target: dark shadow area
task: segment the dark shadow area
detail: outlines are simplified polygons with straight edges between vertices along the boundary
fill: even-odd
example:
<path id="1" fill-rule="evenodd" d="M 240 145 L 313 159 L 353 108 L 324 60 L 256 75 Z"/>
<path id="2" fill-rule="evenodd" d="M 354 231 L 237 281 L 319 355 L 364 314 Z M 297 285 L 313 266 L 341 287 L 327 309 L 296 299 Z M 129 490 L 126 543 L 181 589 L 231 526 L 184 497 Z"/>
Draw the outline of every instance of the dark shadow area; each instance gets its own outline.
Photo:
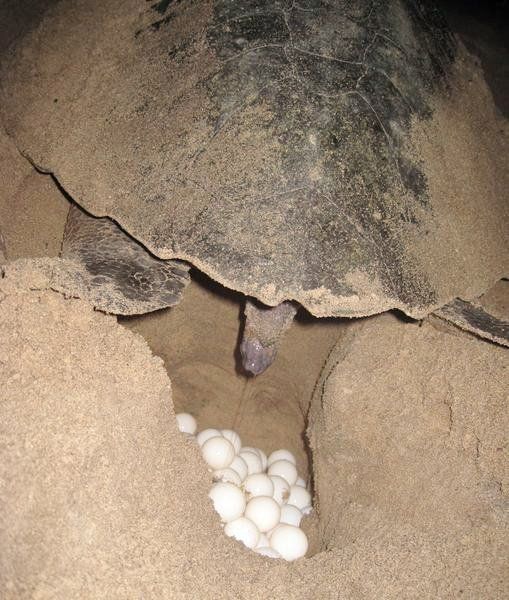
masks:
<path id="1" fill-rule="evenodd" d="M 25 35 L 35 27 L 36 27 L 45 11 L 53 5 L 57 4 L 60 0 L 32 0 L 23 2 L 19 0 L 6 0 L 0 3 L 0 54 L 4 53 L 16 38 Z"/>
<path id="2" fill-rule="evenodd" d="M 487 2 L 480 0 L 443 0 L 438 4 L 443 10 L 452 30 L 457 33 L 468 50 L 479 58 L 488 84 L 498 108 L 505 116 L 509 116 L 509 37 L 508 33 L 509 13 L 509 3 L 505 0 Z"/>

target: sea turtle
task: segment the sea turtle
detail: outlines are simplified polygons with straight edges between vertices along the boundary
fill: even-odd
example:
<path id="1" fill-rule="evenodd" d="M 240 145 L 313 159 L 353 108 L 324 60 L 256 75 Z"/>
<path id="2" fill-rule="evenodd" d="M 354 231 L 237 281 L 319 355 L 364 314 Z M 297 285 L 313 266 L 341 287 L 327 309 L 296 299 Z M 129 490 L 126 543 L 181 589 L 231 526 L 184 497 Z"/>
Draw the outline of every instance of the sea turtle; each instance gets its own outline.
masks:
<path id="1" fill-rule="evenodd" d="M 75 203 L 71 210 L 62 254 L 81 265 L 70 286 L 110 312 L 142 312 L 177 303 L 187 281 L 189 263 L 248 298 L 242 351 L 246 369 L 258 374 L 273 361 L 279 339 L 300 305 L 316 316 L 360 317 L 395 308 L 417 319 L 440 309 L 450 319 L 470 308 L 453 299 L 473 299 L 507 272 L 507 187 L 496 160 L 503 155 L 501 125 L 478 67 L 452 34 L 432 2 L 344 0 L 246 0 L 124 1 L 120 6 L 95 0 L 62 0 L 51 4 L 39 21 L 16 40 L 2 66 L 2 114 L 5 126 L 20 150 L 39 170 L 52 174 Z"/>

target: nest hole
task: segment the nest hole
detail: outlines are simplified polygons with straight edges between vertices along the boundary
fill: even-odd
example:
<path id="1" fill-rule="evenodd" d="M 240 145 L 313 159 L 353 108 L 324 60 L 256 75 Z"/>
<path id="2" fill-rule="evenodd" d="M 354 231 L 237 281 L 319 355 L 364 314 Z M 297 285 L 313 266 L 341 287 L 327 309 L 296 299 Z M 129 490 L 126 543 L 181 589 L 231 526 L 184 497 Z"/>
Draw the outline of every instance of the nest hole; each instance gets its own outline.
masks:
<path id="1" fill-rule="evenodd" d="M 338 319 L 316 319 L 302 311 L 282 341 L 275 363 L 264 373 L 257 377 L 248 376 L 241 370 L 238 342 L 242 330 L 244 297 L 225 288 L 193 269 L 191 283 L 179 305 L 171 309 L 135 317 L 123 317 L 118 320 L 144 337 L 154 353 L 162 358 L 172 383 L 172 392 L 175 412 L 189 412 L 195 416 L 200 430 L 209 427 L 233 429 L 238 432 L 244 445 L 259 447 L 268 454 L 279 448 L 287 448 L 296 455 L 299 474 L 313 484 L 312 455 L 306 435 L 307 417 L 315 386 L 330 349 L 339 340 L 347 324 Z M 318 516 L 315 512 L 302 523 L 310 541 L 308 556 L 321 550 L 323 545 L 318 536 Z"/>

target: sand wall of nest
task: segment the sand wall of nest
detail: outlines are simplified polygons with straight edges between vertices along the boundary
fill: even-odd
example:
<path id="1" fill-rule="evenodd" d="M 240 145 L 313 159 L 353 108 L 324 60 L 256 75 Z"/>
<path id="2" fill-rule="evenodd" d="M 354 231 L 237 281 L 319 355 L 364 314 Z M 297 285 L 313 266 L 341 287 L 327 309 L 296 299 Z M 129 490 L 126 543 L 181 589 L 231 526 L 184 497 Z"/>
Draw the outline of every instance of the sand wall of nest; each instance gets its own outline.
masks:
<path id="1" fill-rule="evenodd" d="M 311 409 L 310 432 L 322 548 L 336 551 L 338 570 L 359 581 L 355 597 L 503 598 L 508 594 L 509 582 L 504 570 L 507 536 L 508 480 L 506 447 L 509 356 L 506 349 L 476 339 L 438 322 L 418 324 L 403 323 L 390 314 L 357 323 L 331 354 L 319 382 Z"/>
<path id="2" fill-rule="evenodd" d="M 324 369 L 311 406 L 310 434 L 318 508 L 318 554 L 291 565 L 256 556 L 224 536 L 207 496 L 209 478 L 196 446 L 177 432 L 170 383 L 160 359 L 153 356 L 144 340 L 78 300 L 68 300 L 45 288 L 44 277 L 33 271 L 37 263 L 27 262 L 8 267 L 0 285 L 0 390 L 0 481 L 0 597 L 7 598 L 389 598 L 506 597 L 508 590 L 502 569 L 507 485 L 503 468 L 503 434 L 508 428 L 502 402 L 507 383 L 508 354 L 498 347 L 426 325 L 420 328 L 387 317 L 375 318 L 353 329 L 347 340 L 333 351 Z"/>

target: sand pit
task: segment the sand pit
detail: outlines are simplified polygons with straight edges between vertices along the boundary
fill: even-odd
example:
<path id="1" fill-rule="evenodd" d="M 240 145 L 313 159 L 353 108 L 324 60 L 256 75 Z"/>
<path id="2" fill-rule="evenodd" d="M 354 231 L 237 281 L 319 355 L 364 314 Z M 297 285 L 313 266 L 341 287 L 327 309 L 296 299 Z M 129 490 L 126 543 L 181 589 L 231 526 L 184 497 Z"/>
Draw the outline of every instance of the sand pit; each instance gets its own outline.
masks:
<path id="1" fill-rule="evenodd" d="M 291 564 L 256 556 L 223 535 L 207 495 L 210 480 L 196 446 L 176 430 L 170 382 L 160 359 L 153 356 L 144 340 L 78 300 L 68 300 L 45 288 L 31 261 L 9 266 L 1 283 L 2 387 L 4 393 L 1 405 L 2 511 L 0 530 L 2 548 L 0 584 L 3 598 L 161 597 L 176 598 L 281 598 L 506 597 L 508 590 L 504 569 L 507 534 L 507 474 L 503 447 L 508 415 L 505 410 L 508 358 L 506 350 L 451 331 L 404 323 L 391 316 L 375 318 L 352 327 L 331 352 L 311 400 L 309 428 L 317 514 L 308 525 L 314 556 Z M 282 418 L 272 441 L 293 440 L 303 433 L 302 421 Z M 206 405 L 199 379 L 206 370 L 195 372 L 195 388 L 179 389 L 181 405 L 187 393 L 190 409 Z M 209 408 L 207 419 L 215 424 L 231 410 L 232 394 L 224 395 L 222 411 L 215 391 L 217 411 Z M 248 421 L 239 420 L 239 428 L 249 440 Z M 253 411 L 250 427 L 264 426 Z"/>

